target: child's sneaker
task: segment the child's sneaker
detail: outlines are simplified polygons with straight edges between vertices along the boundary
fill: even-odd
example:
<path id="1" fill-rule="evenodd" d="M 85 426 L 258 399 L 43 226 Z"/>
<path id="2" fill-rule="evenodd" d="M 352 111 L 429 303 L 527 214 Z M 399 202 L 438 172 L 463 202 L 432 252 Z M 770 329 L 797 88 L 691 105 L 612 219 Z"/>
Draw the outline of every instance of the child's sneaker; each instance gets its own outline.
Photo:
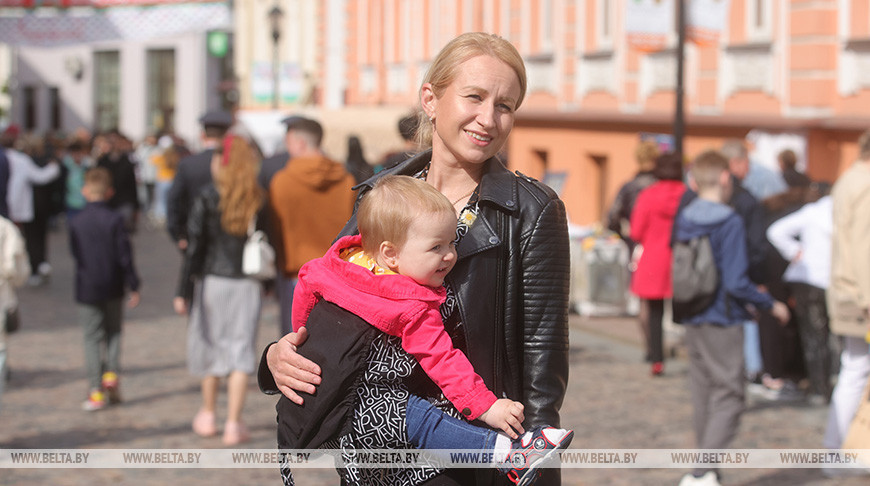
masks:
<path id="1" fill-rule="evenodd" d="M 108 397 L 108 402 L 111 404 L 117 404 L 121 402 L 121 398 L 119 390 L 119 378 L 116 372 L 107 372 L 102 375 L 102 387 L 105 391 Z"/>
<path id="2" fill-rule="evenodd" d="M 519 486 L 526 486 L 532 484 L 538 477 L 540 473 L 539 469 L 560 450 L 567 448 L 575 434 L 570 430 L 539 426 L 527 432 L 522 436 L 512 442 L 511 450 L 505 461 L 505 465 L 500 468 L 510 480 Z"/>
<path id="3" fill-rule="evenodd" d="M 82 406 L 83 410 L 88 411 L 95 411 L 100 410 L 106 407 L 107 403 L 105 395 L 101 390 L 92 390 L 89 395 L 87 399 L 83 402 Z"/>

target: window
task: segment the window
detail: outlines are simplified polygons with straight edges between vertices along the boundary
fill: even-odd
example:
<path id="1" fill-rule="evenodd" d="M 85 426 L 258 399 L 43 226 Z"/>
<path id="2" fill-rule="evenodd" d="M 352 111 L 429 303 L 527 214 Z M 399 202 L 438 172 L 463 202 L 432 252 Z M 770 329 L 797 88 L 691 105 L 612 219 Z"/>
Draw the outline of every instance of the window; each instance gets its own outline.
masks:
<path id="1" fill-rule="evenodd" d="M 175 97 L 175 54 L 173 49 L 165 50 L 150 50 L 147 54 L 147 119 L 146 123 L 150 131 L 174 131 Z"/>
<path id="2" fill-rule="evenodd" d="M 51 130 L 58 131 L 61 129 L 61 102 L 59 88 L 55 87 L 51 87 L 49 90 L 50 123 Z"/>
<path id="3" fill-rule="evenodd" d="M 359 0 L 358 5 L 359 9 L 357 13 L 358 22 L 358 26 L 356 50 L 358 54 L 358 64 L 362 65 L 368 63 L 368 41 L 369 37 L 368 22 L 369 9 L 368 0 Z"/>
<path id="4" fill-rule="evenodd" d="M 596 50 L 610 50 L 613 46 L 613 3 L 609 0 L 597 0 L 596 9 Z"/>
<path id="5" fill-rule="evenodd" d="M 501 0 L 500 12 L 501 14 L 500 23 L 501 25 L 500 29 L 501 31 L 499 35 L 509 41 L 513 41 L 511 21 L 512 19 L 511 4 L 511 0 Z"/>
<path id="6" fill-rule="evenodd" d="M 95 52 L 94 64 L 95 68 L 94 94 L 95 106 L 94 124 L 96 131 L 100 132 L 118 128 L 119 124 L 120 82 L 120 74 L 119 55 L 118 51 Z"/>
<path id="7" fill-rule="evenodd" d="M 747 37 L 749 42 L 756 41 L 769 41 L 772 36 L 772 6 L 774 2 L 767 0 L 747 0 L 746 9 Z"/>
<path id="8" fill-rule="evenodd" d="M 554 29 L 552 0 L 543 0 L 539 5 L 539 24 L 538 31 L 540 36 L 539 43 L 541 50 L 546 53 L 552 51 L 553 47 L 553 37 Z"/>
<path id="9" fill-rule="evenodd" d="M 23 86 L 23 124 L 25 131 L 32 131 L 36 129 L 36 88 L 33 86 Z"/>

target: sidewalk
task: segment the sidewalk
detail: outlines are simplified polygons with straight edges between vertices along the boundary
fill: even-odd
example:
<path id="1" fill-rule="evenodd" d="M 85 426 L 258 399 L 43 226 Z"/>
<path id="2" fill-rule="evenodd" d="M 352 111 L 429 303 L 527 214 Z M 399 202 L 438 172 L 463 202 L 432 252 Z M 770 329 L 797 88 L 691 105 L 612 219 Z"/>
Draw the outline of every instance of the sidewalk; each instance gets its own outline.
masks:
<path id="1" fill-rule="evenodd" d="M 95 448 L 120 449 L 193 449 L 222 447 L 220 438 L 201 439 L 190 431 L 190 422 L 199 405 L 198 380 L 188 375 L 185 365 L 185 319 L 172 313 L 171 299 L 174 293 L 180 257 L 162 230 L 142 230 L 134 237 L 135 255 L 143 281 L 141 306 L 127 313 L 123 340 L 122 405 L 91 414 L 79 408 L 87 390 L 83 369 L 82 340 L 72 296 L 72 269 L 64 231 L 51 232 L 50 260 L 54 270 L 50 283 L 42 287 L 21 289 L 22 330 L 9 338 L 11 377 L 0 410 L 0 449 Z M 623 318 L 586 318 L 571 315 L 570 381 L 562 412 L 563 425 L 577 431 L 571 449 L 692 449 L 691 410 L 687 387 L 686 360 L 679 358 L 666 362 L 666 375 L 652 379 L 642 358 L 636 320 Z M 117 484 L 149 485 L 168 484 L 203 485 L 281 484 L 277 469 L 7 469 L 0 471 L 1 485 L 61 484 L 86 486 Z M 820 448 L 827 410 L 802 404 L 782 405 L 751 402 L 733 446 L 740 449 L 766 448 Z M 562 472 L 564 485 L 676 485 L 686 469 L 567 469 Z M 725 469 L 723 485 L 868 485 L 868 478 L 825 479 L 817 469 L 773 470 Z M 259 394 L 252 378 L 244 414 L 254 438 L 245 448 L 275 449 L 275 398 Z M 270 300 L 260 321 L 259 348 L 278 337 L 277 306 Z M 299 486 L 339 484 L 333 470 L 305 469 L 297 475 Z M 226 401 L 222 391 L 218 417 L 225 416 Z"/>

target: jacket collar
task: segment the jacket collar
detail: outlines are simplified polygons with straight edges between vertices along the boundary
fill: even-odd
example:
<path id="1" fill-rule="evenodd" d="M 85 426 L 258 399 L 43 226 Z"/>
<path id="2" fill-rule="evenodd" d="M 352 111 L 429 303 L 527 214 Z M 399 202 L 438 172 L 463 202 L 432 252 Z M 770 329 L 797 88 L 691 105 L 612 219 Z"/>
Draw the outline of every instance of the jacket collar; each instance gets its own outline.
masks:
<path id="1" fill-rule="evenodd" d="M 516 210 L 518 206 L 517 196 L 518 192 L 518 184 L 515 175 L 507 169 L 498 158 L 494 157 L 485 162 L 486 166 L 481 182 L 479 195 L 480 201 L 490 202 L 509 212 Z M 397 165 L 391 169 L 387 169 L 354 187 L 355 190 L 361 187 L 371 188 L 377 179 L 385 175 L 413 175 L 424 169 L 431 160 L 432 150 L 428 149 Z"/>

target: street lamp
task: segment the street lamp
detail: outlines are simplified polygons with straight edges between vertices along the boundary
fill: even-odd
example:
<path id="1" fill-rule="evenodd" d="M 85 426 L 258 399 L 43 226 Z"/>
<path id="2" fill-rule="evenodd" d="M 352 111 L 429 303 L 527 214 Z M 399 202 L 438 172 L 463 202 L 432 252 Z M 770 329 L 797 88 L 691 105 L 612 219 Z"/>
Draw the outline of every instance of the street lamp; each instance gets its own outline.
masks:
<path id="1" fill-rule="evenodd" d="M 273 74 L 273 99 L 272 108 L 277 110 L 279 106 L 279 43 L 282 33 L 282 25 L 284 13 L 279 4 L 275 3 L 268 13 L 268 20 L 271 27 L 271 34 L 273 42 L 273 64 L 272 68 Z"/>

